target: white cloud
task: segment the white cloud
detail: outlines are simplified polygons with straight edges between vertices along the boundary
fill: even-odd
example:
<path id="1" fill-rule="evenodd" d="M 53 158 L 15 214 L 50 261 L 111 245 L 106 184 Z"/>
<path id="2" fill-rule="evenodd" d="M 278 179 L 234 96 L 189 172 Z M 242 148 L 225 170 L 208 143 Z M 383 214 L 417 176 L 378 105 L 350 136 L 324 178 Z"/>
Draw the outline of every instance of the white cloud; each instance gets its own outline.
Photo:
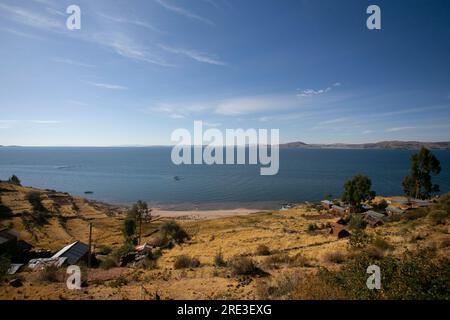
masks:
<path id="1" fill-rule="evenodd" d="M 304 90 L 296 89 L 301 92 L 296 95 L 299 97 L 310 97 L 323 94 L 328 92 L 332 90 L 334 88 L 332 87 L 337 87 L 341 86 L 341 83 L 339 82 L 335 82 L 335 83 L 328 87 L 321 89 L 316 90 L 314 89 L 306 89 Z"/>
<path id="2" fill-rule="evenodd" d="M 319 125 L 324 125 L 340 123 L 344 122 L 348 120 L 349 119 L 345 117 L 341 117 L 341 118 L 332 119 L 319 122 Z"/>
<path id="3" fill-rule="evenodd" d="M 97 87 L 114 90 L 128 90 L 128 88 L 124 86 L 113 84 L 102 83 L 90 82 L 86 82 L 90 85 Z"/>
<path id="4" fill-rule="evenodd" d="M 142 61 L 161 66 L 168 67 L 173 67 L 174 65 L 168 63 L 164 60 L 156 55 L 152 55 L 147 48 L 138 45 L 133 42 L 131 38 L 120 35 L 109 36 L 98 34 L 93 37 L 92 41 L 102 45 L 109 48 L 119 55 L 123 57 L 129 58 L 135 60 Z"/>
<path id="5" fill-rule="evenodd" d="M 159 44 L 159 47 L 168 52 L 180 55 L 183 55 L 190 58 L 202 63 L 224 66 L 226 65 L 226 63 L 222 61 L 215 56 L 206 53 L 200 52 L 193 50 L 178 48 L 171 47 L 166 45 Z"/>
<path id="6" fill-rule="evenodd" d="M 407 130 L 416 129 L 418 128 L 414 126 L 404 126 L 402 127 L 394 127 L 385 129 L 386 132 L 395 132 Z"/>
<path id="7" fill-rule="evenodd" d="M 265 96 L 241 97 L 224 100 L 215 105 L 214 109 L 214 113 L 222 115 L 232 116 L 274 111 L 279 111 L 299 107 L 302 103 L 292 95 L 269 95 Z"/>
<path id="8" fill-rule="evenodd" d="M 54 57 L 53 61 L 70 65 L 85 67 L 90 68 L 96 67 L 94 65 L 88 64 L 81 62 L 70 59 L 64 58 L 57 58 L 59 57 L 55 58 Z"/>
<path id="9" fill-rule="evenodd" d="M 157 3 L 164 8 L 177 14 L 181 15 L 190 19 L 200 21 L 207 24 L 211 25 L 215 25 L 212 21 L 208 19 L 198 15 L 186 9 L 170 4 L 163 0 L 155 0 L 156 4 Z"/>
<path id="10" fill-rule="evenodd" d="M 39 14 L 33 11 L 27 10 L 19 7 L 2 4 L 0 2 L 0 12 L 6 13 L 7 18 L 14 21 L 31 27 L 50 30 L 56 30 L 61 29 L 62 31 L 65 27 L 64 25 L 65 21 L 53 19 L 44 15 Z"/>
<path id="11" fill-rule="evenodd" d="M 62 123 L 61 121 L 53 120 L 30 120 L 31 123 L 38 124 L 57 124 Z"/>
<path id="12" fill-rule="evenodd" d="M 116 17 L 112 16 L 102 13 L 97 13 L 97 15 L 113 22 L 118 23 L 129 24 L 145 28 L 151 30 L 161 32 L 161 30 L 160 30 L 149 23 L 136 19 L 129 19 L 120 17 Z"/>

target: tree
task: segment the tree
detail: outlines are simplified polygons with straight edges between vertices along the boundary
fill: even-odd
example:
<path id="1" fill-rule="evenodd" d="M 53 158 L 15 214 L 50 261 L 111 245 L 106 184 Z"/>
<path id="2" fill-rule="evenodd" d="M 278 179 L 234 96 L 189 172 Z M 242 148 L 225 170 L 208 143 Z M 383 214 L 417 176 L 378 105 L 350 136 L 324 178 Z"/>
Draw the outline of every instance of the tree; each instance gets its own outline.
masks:
<path id="1" fill-rule="evenodd" d="M 12 175 L 9 179 L 8 182 L 19 186 L 21 185 L 21 181 L 20 180 L 16 175 Z"/>
<path id="2" fill-rule="evenodd" d="M 372 200 L 375 196 L 375 192 L 371 190 L 371 180 L 367 176 L 361 175 L 355 175 L 352 179 L 347 181 L 344 185 L 344 192 L 342 196 L 342 200 L 347 203 L 352 207 L 355 212 L 362 212 L 362 203 L 366 201 Z"/>
<path id="3" fill-rule="evenodd" d="M 123 231 L 124 236 L 126 240 L 126 242 L 131 242 L 134 238 L 136 230 L 136 223 L 135 219 L 129 216 L 128 215 L 124 222 Z"/>
<path id="4" fill-rule="evenodd" d="M 426 148 L 422 147 L 418 153 L 412 155 L 410 159 L 411 163 L 410 174 L 404 178 L 402 184 L 405 194 L 410 197 L 414 197 L 420 199 L 425 199 L 430 197 L 431 193 L 439 192 L 439 185 L 433 184 L 431 174 L 438 175 L 441 170 L 440 161 Z"/>
<path id="5" fill-rule="evenodd" d="M 142 229 L 142 221 L 143 219 L 150 220 L 151 218 L 151 214 L 149 213 L 153 210 L 147 208 L 148 207 L 147 203 L 140 200 L 137 203 L 132 206 L 128 213 L 127 218 L 124 222 L 130 224 L 130 229 L 131 227 L 131 222 L 127 221 L 128 220 L 133 220 L 134 224 L 133 237 L 136 232 L 137 225 L 139 229 L 138 240 L 139 245 L 141 241 Z"/>

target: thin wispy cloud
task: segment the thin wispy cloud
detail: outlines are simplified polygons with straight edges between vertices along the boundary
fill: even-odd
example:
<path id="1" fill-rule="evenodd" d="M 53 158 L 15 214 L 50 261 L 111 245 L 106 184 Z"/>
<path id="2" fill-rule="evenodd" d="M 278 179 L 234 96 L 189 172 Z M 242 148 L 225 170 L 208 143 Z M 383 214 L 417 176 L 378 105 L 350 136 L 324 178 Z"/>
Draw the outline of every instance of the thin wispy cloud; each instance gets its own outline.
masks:
<path id="1" fill-rule="evenodd" d="M 67 36 L 73 39 L 83 41 L 102 46 L 109 49 L 120 56 L 134 60 L 145 62 L 166 67 L 173 67 L 173 65 L 167 62 L 162 58 L 154 54 L 151 54 L 149 49 L 141 45 L 134 43 L 129 35 L 118 34 L 86 33 L 79 33 L 69 32 L 65 25 L 65 19 L 58 18 L 54 18 L 55 14 L 51 14 L 48 10 L 44 10 L 44 13 L 36 13 L 35 11 L 15 6 L 6 5 L 0 3 L 0 14 L 11 21 L 37 29 L 51 32 Z M 134 24 L 147 27 L 151 26 L 141 21 L 133 21 Z M 7 30 L 22 36 L 27 36 L 17 31 Z M 56 13 L 52 8 L 47 8 L 51 12 Z"/>
<path id="2" fill-rule="evenodd" d="M 30 120 L 29 122 L 36 124 L 58 124 L 62 123 L 62 121 L 54 120 Z"/>
<path id="3" fill-rule="evenodd" d="M 413 126 L 404 126 L 402 127 L 394 127 L 385 129 L 385 132 L 395 132 L 408 130 L 417 129 L 417 127 Z"/>
<path id="4" fill-rule="evenodd" d="M 76 66 L 84 67 L 89 68 L 94 68 L 95 66 L 93 65 L 81 62 L 70 59 L 64 58 L 57 58 L 59 57 L 53 59 L 53 61 L 60 63 Z"/>
<path id="5" fill-rule="evenodd" d="M 94 82 L 87 82 L 89 85 L 101 88 L 113 90 L 128 90 L 128 88 L 124 86 L 115 84 L 102 83 Z"/>
<path id="6" fill-rule="evenodd" d="M 164 50 L 171 53 L 185 56 L 194 60 L 198 62 L 222 66 L 226 66 L 226 63 L 222 61 L 216 56 L 215 56 L 205 53 L 193 50 L 180 48 L 177 48 L 165 45 L 159 44 L 159 47 Z"/>
<path id="7" fill-rule="evenodd" d="M 337 87 L 341 86 L 341 83 L 340 82 L 336 82 L 331 86 L 321 89 L 316 89 L 318 90 L 313 89 L 309 89 L 301 90 L 300 93 L 297 94 L 298 97 L 310 97 L 323 94 L 328 92 L 332 90 L 333 87 Z"/>
<path id="8" fill-rule="evenodd" d="M 184 8 L 170 4 L 167 1 L 163 0 L 154 0 L 155 2 L 164 8 L 179 15 L 183 16 L 192 20 L 196 20 L 211 25 L 215 25 L 212 21 L 208 19 L 198 15 Z"/>
<path id="9" fill-rule="evenodd" d="M 13 127 L 14 127 L 14 126 L 17 122 L 17 120 L 0 120 L 0 129 L 9 129 Z"/>
<path id="10" fill-rule="evenodd" d="M 42 29 L 53 30 L 57 29 L 64 28 L 64 21 L 51 18 L 45 15 L 40 14 L 30 10 L 24 9 L 20 7 L 12 6 L 0 3 L 0 13 L 5 17 L 18 23 L 26 25 L 32 27 Z"/>
<path id="11" fill-rule="evenodd" d="M 151 30 L 161 32 L 163 32 L 151 24 L 147 22 L 136 19 L 130 19 L 121 17 L 117 17 L 97 12 L 97 15 L 107 20 L 117 23 L 128 24 L 137 26 Z"/>
<path id="12" fill-rule="evenodd" d="M 348 118 L 346 117 L 340 117 L 342 118 L 337 118 L 323 121 L 319 122 L 319 125 L 323 125 L 332 124 L 340 123 L 348 121 Z"/>
<path id="13" fill-rule="evenodd" d="M 38 40 L 43 40 L 44 38 L 38 36 L 33 34 L 28 33 L 13 29 L 9 28 L 0 28 L 0 31 L 8 32 L 8 33 L 22 37 Z"/>

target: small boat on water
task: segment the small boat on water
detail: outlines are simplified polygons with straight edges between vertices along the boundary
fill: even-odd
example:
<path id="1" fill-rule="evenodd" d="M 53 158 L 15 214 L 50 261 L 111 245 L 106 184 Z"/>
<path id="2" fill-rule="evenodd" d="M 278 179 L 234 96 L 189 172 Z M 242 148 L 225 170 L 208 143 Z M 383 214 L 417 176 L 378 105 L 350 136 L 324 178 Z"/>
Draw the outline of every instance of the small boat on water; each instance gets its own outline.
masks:
<path id="1" fill-rule="evenodd" d="M 84 194 L 92 194 L 95 192 L 91 191 L 85 191 Z"/>
<path id="2" fill-rule="evenodd" d="M 181 180 L 182 179 L 178 176 L 174 176 L 174 180 L 177 181 Z"/>

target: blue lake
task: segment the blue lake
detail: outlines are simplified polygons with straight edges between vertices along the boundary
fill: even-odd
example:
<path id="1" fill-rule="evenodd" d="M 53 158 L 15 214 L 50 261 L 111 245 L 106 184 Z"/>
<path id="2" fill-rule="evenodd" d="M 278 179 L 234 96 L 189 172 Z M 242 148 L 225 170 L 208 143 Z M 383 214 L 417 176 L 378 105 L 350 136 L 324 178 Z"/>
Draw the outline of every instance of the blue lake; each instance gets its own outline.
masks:
<path id="1" fill-rule="evenodd" d="M 241 207 L 258 208 L 273 208 L 284 202 L 315 201 L 322 199 L 326 194 L 340 196 L 345 181 L 354 175 L 360 173 L 368 175 L 373 183 L 373 188 L 379 195 L 402 195 L 401 182 L 409 169 L 409 158 L 413 151 L 399 150 L 332 150 L 280 149 L 280 169 L 278 174 L 273 176 L 260 176 L 260 165 L 173 165 L 170 159 L 171 147 L 125 148 L 94 148 L 0 147 L 0 179 L 5 180 L 14 173 L 21 179 L 23 185 L 53 189 L 112 203 L 128 204 L 141 199 L 156 205 L 168 206 L 177 209 L 188 208 L 192 206 L 204 208 L 214 207 L 231 208 Z M 440 185 L 442 193 L 450 191 L 450 151 L 432 151 L 441 160 L 442 172 L 434 181 Z M 93 195 L 85 195 L 84 191 L 93 191 Z"/>

